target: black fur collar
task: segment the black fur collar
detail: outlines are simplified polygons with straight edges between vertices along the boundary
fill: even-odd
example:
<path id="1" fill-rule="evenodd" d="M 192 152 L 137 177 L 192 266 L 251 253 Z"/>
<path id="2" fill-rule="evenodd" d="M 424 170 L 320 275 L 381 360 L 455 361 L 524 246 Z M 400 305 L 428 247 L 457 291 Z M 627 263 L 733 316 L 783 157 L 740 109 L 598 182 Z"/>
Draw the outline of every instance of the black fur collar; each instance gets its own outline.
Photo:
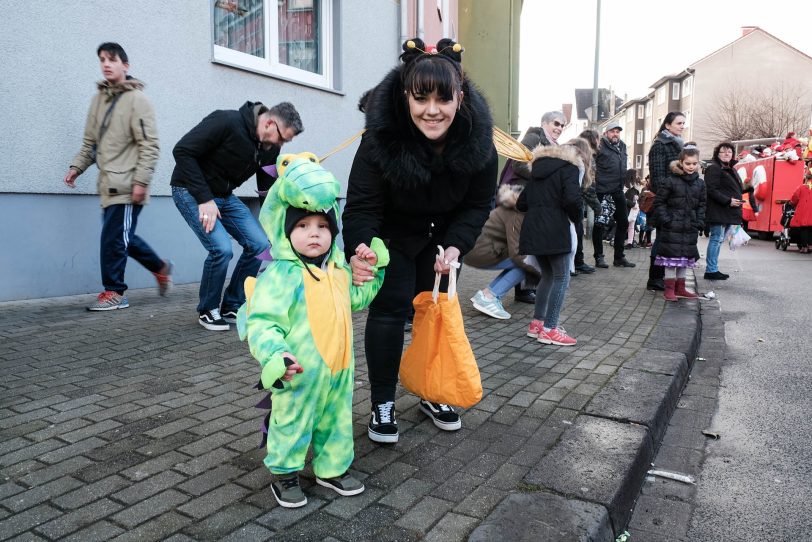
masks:
<path id="1" fill-rule="evenodd" d="M 441 157 L 436 156 L 425 138 L 414 126 L 408 116 L 408 108 L 399 106 L 405 104 L 402 86 L 400 80 L 400 68 L 395 68 L 374 88 L 362 97 L 360 106 L 366 115 L 366 131 L 364 138 L 369 144 L 370 158 L 382 171 L 384 179 L 396 188 L 413 188 L 430 183 L 433 172 L 445 170 L 454 174 L 469 175 L 482 170 L 495 151 L 492 138 L 492 120 L 489 108 L 484 98 L 469 80 L 463 83 L 464 101 L 462 111 L 458 113 L 449 131 L 448 138 Z"/>

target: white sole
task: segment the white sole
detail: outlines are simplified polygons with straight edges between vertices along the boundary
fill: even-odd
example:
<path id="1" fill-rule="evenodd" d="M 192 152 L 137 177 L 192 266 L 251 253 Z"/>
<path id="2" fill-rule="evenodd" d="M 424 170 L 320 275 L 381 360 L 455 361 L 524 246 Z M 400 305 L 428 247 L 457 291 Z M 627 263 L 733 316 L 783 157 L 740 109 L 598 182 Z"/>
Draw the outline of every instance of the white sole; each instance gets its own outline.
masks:
<path id="1" fill-rule="evenodd" d="M 280 506 L 286 508 L 297 508 L 305 506 L 308 502 L 306 496 L 302 501 L 295 503 L 291 503 L 283 501 L 277 496 L 276 491 L 272 488 L 272 493 L 275 499 Z"/>
<path id="2" fill-rule="evenodd" d="M 493 318 L 498 319 L 505 320 L 510 319 L 511 315 L 509 314 L 506 316 L 500 316 L 492 313 L 487 310 L 483 306 L 478 304 L 474 301 L 473 307 L 480 312 L 489 316 Z"/>
<path id="3" fill-rule="evenodd" d="M 399 438 L 399 434 L 392 435 L 388 434 L 384 434 L 378 433 L 368 428 L 368 436 L 372 441 L 380 443 L 397 443 Z"/>
<path id="4" fill-rule="evenodd" d="M 198 323 L 202 326 L 208 330 L 215 331 L 227 331 L 230 329 L 230 325 L 224 326 L 220 326 L 206 323 L 198 319 Z"/>
<path id="5" fill-rule="evenodd" d="M 461 429 L 461 420 L 452 423 L 446 422 L 441 421 L 436 419 L 431 411 L 421 403 L 419 403 L 419 407 L 424 414 L 431 418 L 435 426 L 442 430 L 449 431 L 455 431 Z"/>
<path id="6" fill-rule="evenodd" d="M 119 305 L 111 307 L 103 308 L 92 308 L 88 307 L 87 310 L 93 312 L 101 312 L 128 308 L 130 304 L 126 304 L 124 305 Z"/>
<path id="7" fill-rule="evenodd" d="M 326 481 L 316 477 L 317 484 L 322 486 L 333 490 L 340 495 L 345 496 L 350 496 L 357 495 L 361 493 L 365 490 L 365 486 L 362 485 L 360 488 L 353 490 L 344 490 L 337 487 L 333 485 Z"/>

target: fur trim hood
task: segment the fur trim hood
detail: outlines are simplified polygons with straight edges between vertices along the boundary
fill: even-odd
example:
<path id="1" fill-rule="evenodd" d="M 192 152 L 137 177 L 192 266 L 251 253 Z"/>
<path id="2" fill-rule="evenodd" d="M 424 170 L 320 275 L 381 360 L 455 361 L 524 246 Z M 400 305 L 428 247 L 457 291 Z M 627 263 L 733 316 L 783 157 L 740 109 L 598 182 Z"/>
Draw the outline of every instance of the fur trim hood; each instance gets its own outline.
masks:
<path id="1" fill-rule="evenodd" d="M 365 139 L 370 145 L 370 160 L 381 169 L 384 179 L 395 188 L 409 189 L 430 184 L 433 173 L 443 170 L 459 175 L 471 175 L 483 169 L 495 152 L 492 137 L 492 118 L 487 102 L 473 84 L 466 78 L 463 83 L 464 100 L 462 106 L 450 128 L 442 155 L 435 155 L 427 140 L 412 123 L 405 103 L 403 87 L 400 80 L 402 66 L 394 69 L 375 87 L 363 95 L 358 108 L 365 112 Z"/>
<path id="2" fill-rule="evenodd" d="M 572 164 L 582 170 L 584 166 L 583 163 L 575 147 L 568 145 L 562 145 L 558 146 L 538 146 L 533 151 L 533 159 L 531 162 L 531 166 L 542 158 L 556 158 Z"/>
<path id="3" fill-rule="evenodd" d="M 126 80 L 120 83 L 113 84 L 105 80 L 97 82 L 97 87 L 100 92 L 110 97 L 132 90 L 143 90 L 145 86 L 143 82 L 133 77 L 129 76 Z"/>
<path id="4" fill-rule="evenodd" d="M 689 175 L 683 169 L 679 160 L 675 160 L 670 163 L 669 169 L 674 176 L 675 176 L 692 180 L 699 177 L 699 173 L 695 172 Z"/>
<path id="5" fill-rule="evenodd" d="M 544 178 L 548 177 L 560 169 L 568 165 L 572 165 L 579 169 L 579 172 L 584 171 L 584 166 L 576 148 L 568 145 L 562 145 L 560 146 L 540 146 L 533 150 L 533 159 L 531 164 L 532 176 Z"/>

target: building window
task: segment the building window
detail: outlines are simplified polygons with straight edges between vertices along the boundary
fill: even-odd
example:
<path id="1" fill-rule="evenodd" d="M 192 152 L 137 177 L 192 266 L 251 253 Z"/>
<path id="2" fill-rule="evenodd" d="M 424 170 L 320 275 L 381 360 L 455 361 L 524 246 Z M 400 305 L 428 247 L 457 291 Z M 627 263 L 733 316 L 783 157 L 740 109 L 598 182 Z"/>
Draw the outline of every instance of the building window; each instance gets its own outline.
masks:
<path id="1" fill-rule="evenodd" d="M 318 86 L 333 88 L 332 68 L 335 51 L 332 45 L 333 23 L 333 0 L 215 0 L 213 6 L 213 23 L 214 61 L 269 75 Z"/>
<path id="2" fill-rule="evenodd" d="M 657 104 L 660 105 L 664 103 L 666 99 L 667 87 L 667 85 L 663 85 L 658 89 L 657 94 Z"/>
<path id="3" fill-rule="evenodd" d="M 673 83 L 672 84 L 672 97 L 671 95 L 672 100 L 679 100 L 680 98 L 680 84 L 679 82 L 675 82 Z"/>
<path id="4" fill-rule="evenodd" d="M 630 108 L 626 110 L 626 118 L 627 122 L 629 122 L 633 120 L 634 110 L 633 106 L 632 108 L 631 106 Z"/>
<path id="5" fill-rule="evenodd" d="M 645 115 L 648 118 L 652 116 L 652 101 L 648 101 L 646 104 Z"/>
<path id="6" fill-rule="evenodd" d="M 643 119 L 644 117 L 645 111 L 645 107 L 642 105 L 638 105 L 637 108 L 637 118 L 639 119 Z"/>
<path id="7" fill-rule="evenodd" d="M 636 143 L 638 144 L 642 144 L 643 142 L 643 130 L 637 130 L 636 133 Z"/>
<path id="8" fill-rule="evenodd" d="M 691 115 L 691 111 L 689 110 L 688 110 L 684 112 L 685 118 L 685 122 L 684 127 L 687 128 L 690 126 Z"/>
<path id="9" fill-rule="evenodd" d="M 682 96 L 685 97 L 690 95 L 692 91 L 692 84 L 693 78 L 694 77 L 690 76 L 683 81 L 682 88 Z"/>
<path id="10" fill-rule="evenodd" d="M 652 128 L 648 127 L 645 129 L 644 140 L 647 141 L 651 141 L 651 129 Z"/>
<path id="11" fill-rule="evenodd" d="M 642 165 L 642 159 L 643 159 L 642 155 L 636 155 L 635 158 L 635 169 L 641 169 Z"/>

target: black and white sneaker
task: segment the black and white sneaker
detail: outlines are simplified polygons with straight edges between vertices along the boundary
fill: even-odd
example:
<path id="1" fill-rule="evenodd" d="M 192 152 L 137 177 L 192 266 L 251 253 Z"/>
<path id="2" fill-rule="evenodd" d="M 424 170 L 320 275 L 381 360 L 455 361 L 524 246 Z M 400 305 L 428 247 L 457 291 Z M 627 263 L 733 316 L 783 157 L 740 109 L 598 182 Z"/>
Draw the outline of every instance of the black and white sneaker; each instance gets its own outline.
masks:
<path id="1" fill-rule="evenodd" d="M 225 309 L 221 309 L 220 314 L 224 321 L 230 324 L 237 324 L 237 317 L 238 309 L 227 309 L 223 308 Z"/>
<path id="2" fill-rule="evenodd" d="M 419 402 L 419 407 L 425 414 L 431 418 L 435 426 L 442 430 L 451 431 L 455 431 L 461 429 L 461 423 L 460 416 L 449 406 L 445 404 L 433 403 L 425 400 L 421 398 Z"/>
<path id="3" fill-rule="evenodd" d="M 230 325 L 222 318 L 218 309 L 212 309 L 210 310 L 201 312 L 199 316 L 199 323 L 206 329 L 214 331 L 226 331 L 230 329 Z"/>
<path id="4" fill-rule="evenodd" d="M 395 404 L 393 400 L 381 403 L 373 403 L 371 416 L 368 427 L 368 436 L 372 441 L 382 443 L 398 443 L 399 433 L 395 416 Z"/>

